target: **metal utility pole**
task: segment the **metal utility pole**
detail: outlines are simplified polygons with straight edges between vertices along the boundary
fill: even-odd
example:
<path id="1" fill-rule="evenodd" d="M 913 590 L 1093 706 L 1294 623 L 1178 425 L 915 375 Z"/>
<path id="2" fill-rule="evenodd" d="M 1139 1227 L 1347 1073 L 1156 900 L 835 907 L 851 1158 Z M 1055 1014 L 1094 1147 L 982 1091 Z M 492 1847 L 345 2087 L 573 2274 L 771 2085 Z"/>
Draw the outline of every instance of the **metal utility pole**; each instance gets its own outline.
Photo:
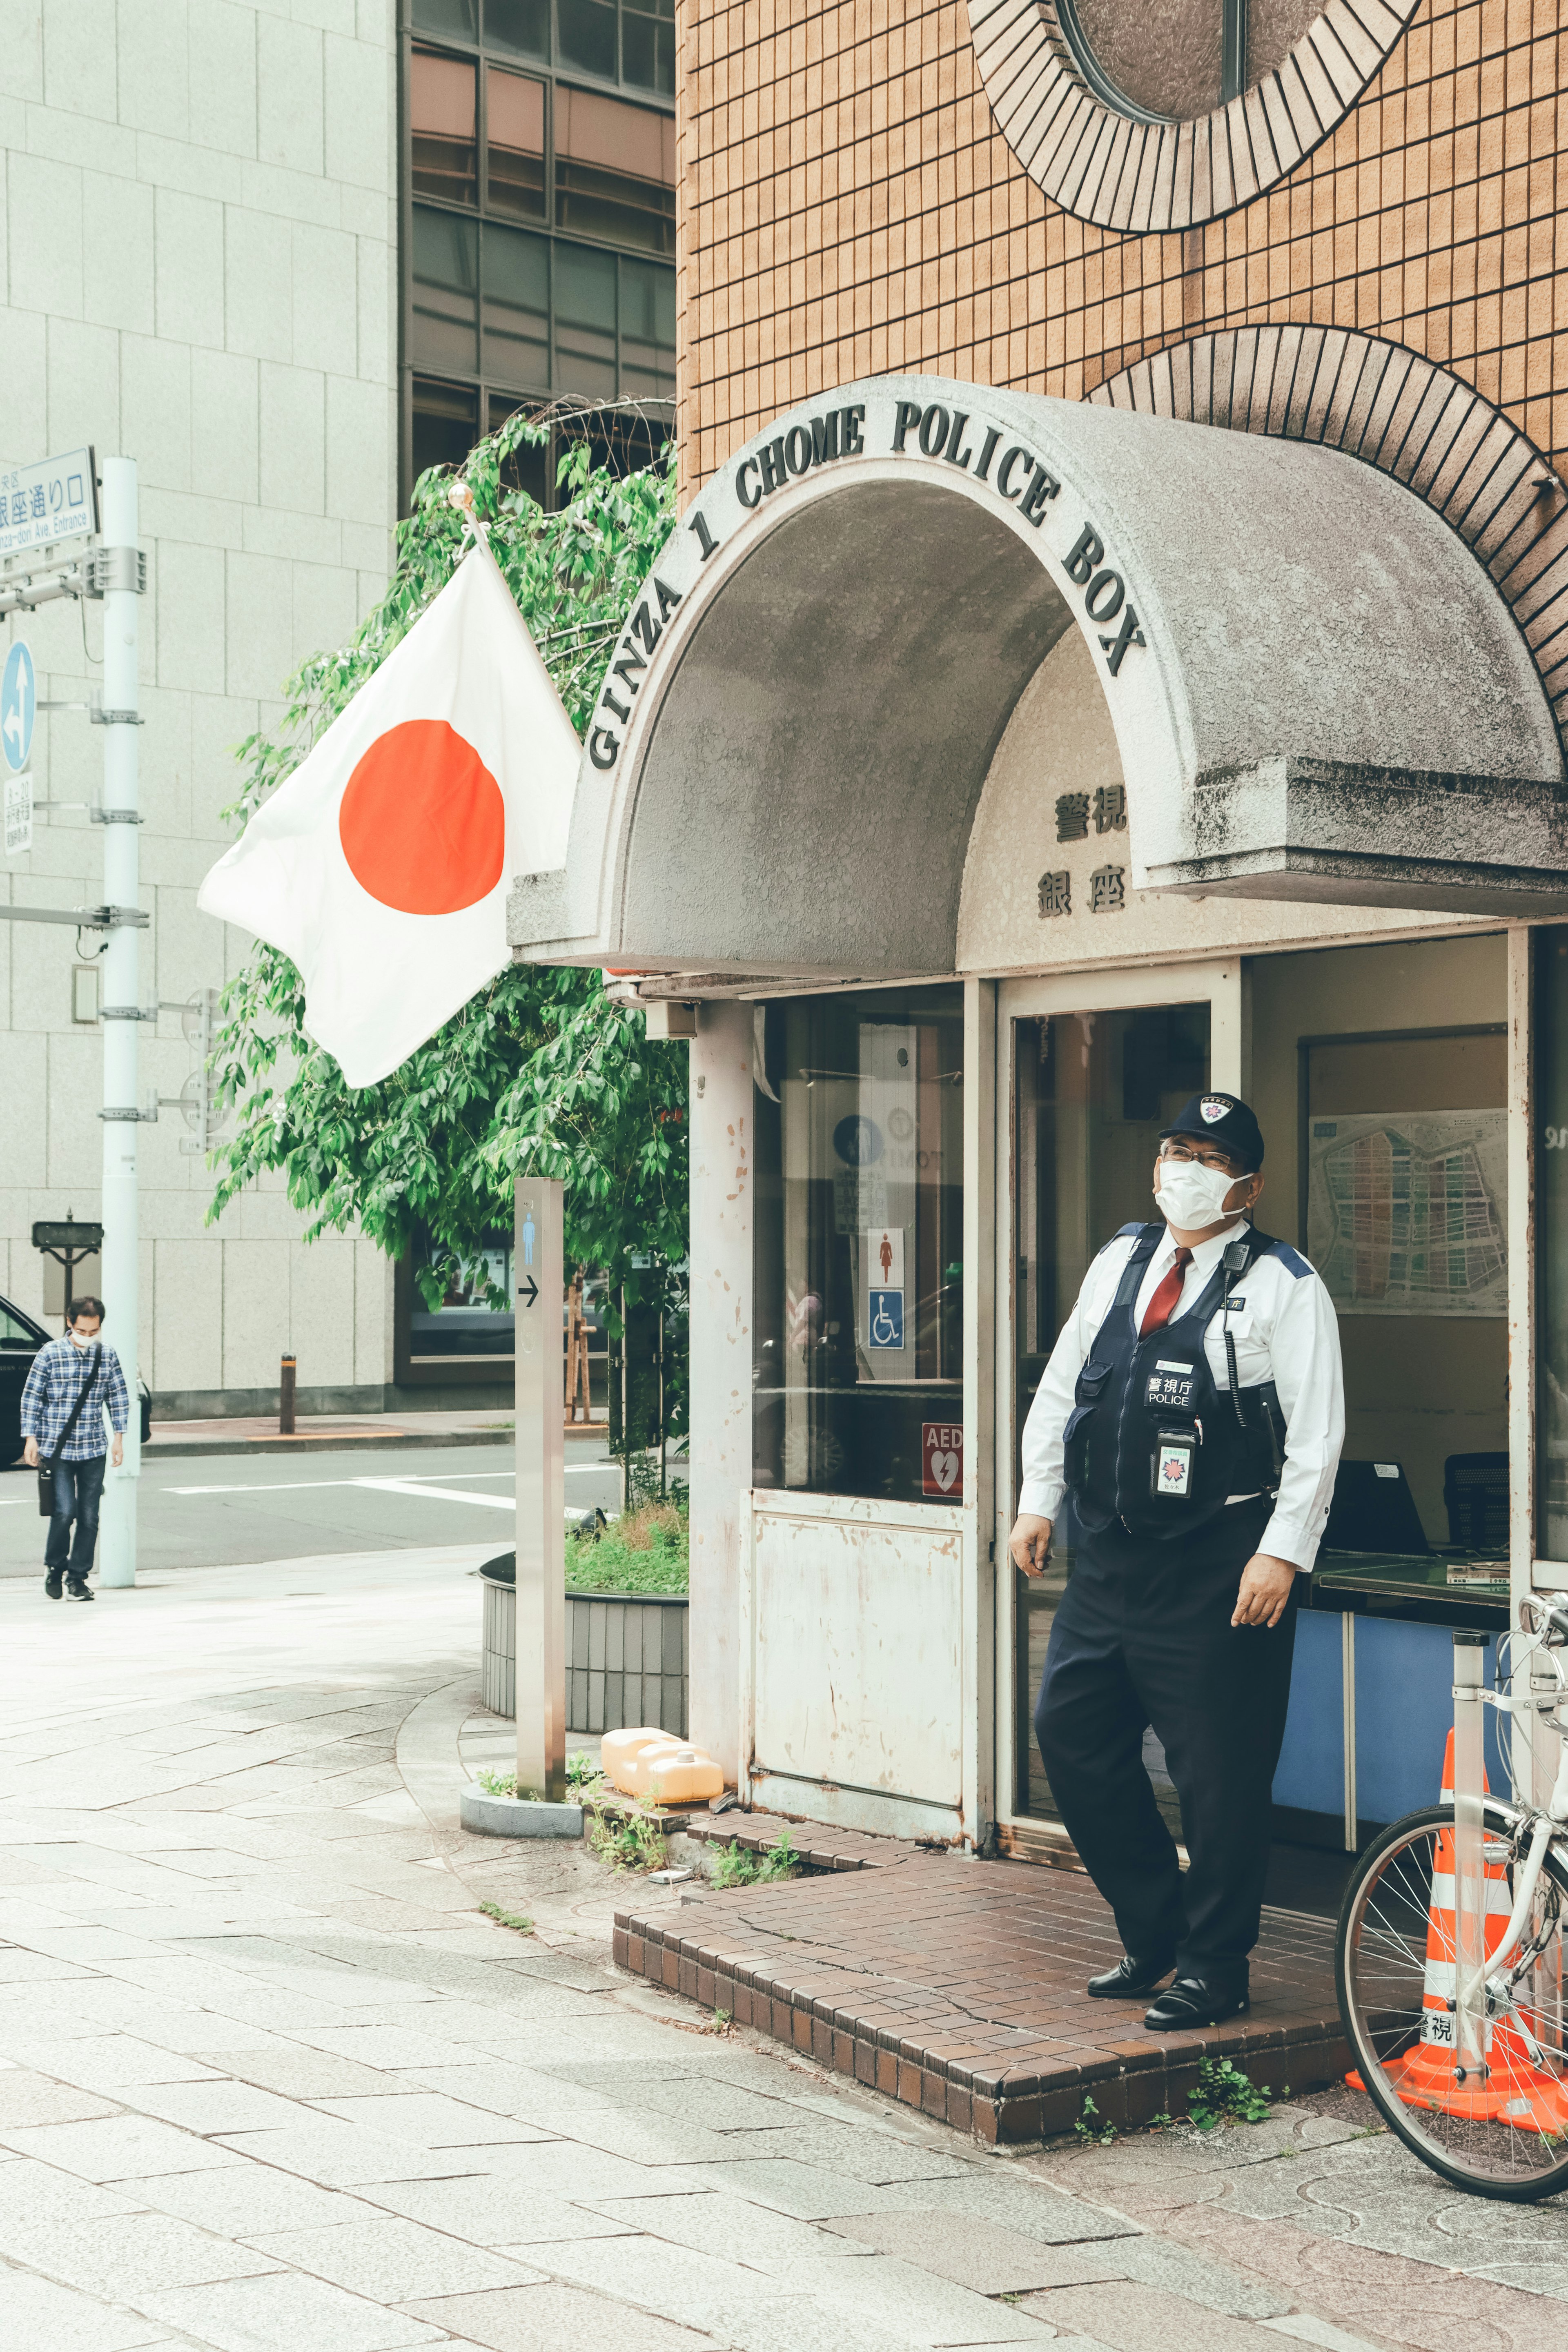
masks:
<path id="1" fill-rule="evenodd" d="M 135 1584 L 141 1417 L 139 1396 L 138 1130 L 145 1113 L 138 1094 L 138 1038 L 142 1012 L 140 986 L 138 929 L 126 924 L 110 929 L 103 959 L 103 1060 L 102 1275 L 107 1338 L 118 1352 L 131 1401 L 121 1468 L 107 1472 L 101 1507 L 99 1580 L 106 1588 Z M 104 642 L 101 719 L 105 729 L 102 811 L 105 900 L 112 908 L 139 907 L 138 637 L 139 563 L 137 475 L 134 460 L 117 457 L 103 460 L 101 511 Z"/>
<path id="2" fill-rule="evenodd" d="M 524 1179 L 516 1183 L 513 1279 L 516 1318 L 516 1417 L 515 1690 L 518 1796 L 559 1806 L 565 1799 L 565 1731 L 563 1413 L 562 1368 L 562 1303 L 563 1289 L 563 1187 L 558 1180 Z"/>

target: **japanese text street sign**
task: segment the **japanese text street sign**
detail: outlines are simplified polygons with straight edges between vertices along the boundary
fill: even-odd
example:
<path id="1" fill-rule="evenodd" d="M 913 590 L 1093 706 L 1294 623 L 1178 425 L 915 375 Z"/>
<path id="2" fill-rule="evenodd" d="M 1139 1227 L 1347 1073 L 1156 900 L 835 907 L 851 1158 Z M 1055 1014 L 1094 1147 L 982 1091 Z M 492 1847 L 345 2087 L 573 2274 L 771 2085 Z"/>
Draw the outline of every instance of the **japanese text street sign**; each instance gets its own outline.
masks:
<path id="1" fill-rule="evenodd" d="M 33 845 L 34 803 L 34 783 L 31 772 L 19 776 L 6 776 L 5 782 L 4 817 L 5 856 L 13 856 L 29 852 Z"/>
<path id="2" fill-rule="evenodd" d="M 64 539 L 96 532 L 99 527 L 94 451 L 88 446 L 29 466 L 0 468 L 0 560 L 48 548 Z"/>

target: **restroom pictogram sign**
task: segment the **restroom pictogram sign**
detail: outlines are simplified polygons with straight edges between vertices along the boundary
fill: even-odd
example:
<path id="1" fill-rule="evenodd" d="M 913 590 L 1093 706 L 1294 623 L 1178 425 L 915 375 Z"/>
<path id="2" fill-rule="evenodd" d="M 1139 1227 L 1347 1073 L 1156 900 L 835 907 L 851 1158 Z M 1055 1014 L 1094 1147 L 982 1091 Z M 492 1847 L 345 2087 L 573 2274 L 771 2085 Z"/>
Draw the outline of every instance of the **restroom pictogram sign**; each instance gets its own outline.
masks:
<path id="1" fill-rule="evenodd" d="M 925 1496 L 955 1500 L 963 1499 L 963 1425 L 942 1423 L 924 1423 L 921 1427 L 922 1489 Z"/>

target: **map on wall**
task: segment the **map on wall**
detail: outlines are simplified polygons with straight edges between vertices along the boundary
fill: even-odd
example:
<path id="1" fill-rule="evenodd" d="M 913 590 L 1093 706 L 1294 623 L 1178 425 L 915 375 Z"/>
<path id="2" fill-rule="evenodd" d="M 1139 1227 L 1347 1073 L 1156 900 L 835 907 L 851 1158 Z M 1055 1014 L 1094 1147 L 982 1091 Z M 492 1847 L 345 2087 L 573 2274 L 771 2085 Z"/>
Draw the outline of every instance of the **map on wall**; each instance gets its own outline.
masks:
<path id="1" fill-rule="evenodd" d="M 1341 1315 L 1502 1316 L 1506 1311 L 1506 1110 L 1497 1109 L 1390 1115 L 1313 1116 L 1309 1124 L 1308 1251 Z"/>

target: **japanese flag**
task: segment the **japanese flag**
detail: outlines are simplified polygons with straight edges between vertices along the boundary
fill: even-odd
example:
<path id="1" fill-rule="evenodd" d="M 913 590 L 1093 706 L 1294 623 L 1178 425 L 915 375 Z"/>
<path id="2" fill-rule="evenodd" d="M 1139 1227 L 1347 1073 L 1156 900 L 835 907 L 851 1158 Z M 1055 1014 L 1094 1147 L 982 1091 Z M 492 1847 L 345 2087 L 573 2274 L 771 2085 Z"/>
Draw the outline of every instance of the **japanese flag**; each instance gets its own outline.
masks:
<path id="1" fill-rule="evenodd" d="M 205 877 L 197 898 L 203 911 L 244 927 L 289 955 L 304 979 L 307 1031 L 337 1059 L 350 1086 L 363 1087 L 386 1076 L 508 963 L 505 908 L 510 876 L 563 865 L 579 751 L 577 739 L 493 556 L 478 542 L 431 605 Z"/>

